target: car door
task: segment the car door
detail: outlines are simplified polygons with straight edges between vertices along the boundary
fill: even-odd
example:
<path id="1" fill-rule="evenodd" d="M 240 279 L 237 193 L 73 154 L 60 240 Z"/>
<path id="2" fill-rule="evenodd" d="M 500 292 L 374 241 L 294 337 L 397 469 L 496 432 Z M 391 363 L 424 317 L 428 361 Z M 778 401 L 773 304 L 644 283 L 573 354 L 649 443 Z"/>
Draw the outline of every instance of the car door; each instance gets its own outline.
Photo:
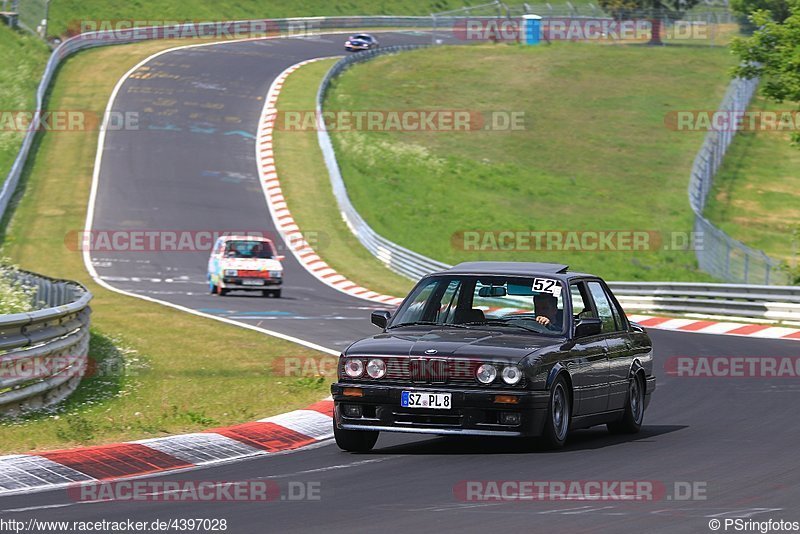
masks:
<path id="1" fill-rule="evenodd" d="M 221 250 L 224 245 L 224 241 L 218 239 L 213 248 L 209 259 L 208 268 L 208 273 L 210 277 L 216 275 L 219 267 L 219 259 L 221 255 Z"/>
<path id="2" fill-rule="evenodd" d="M 601 412 L 606 410 L 608 399 L 608 350 L 605 333 L 597 335 L 573 339 L 573 345 L 570 349 L 571 356 L 568 368 L 572 377 L 576 403 L 572 410 L 576 416 L 588 415 Z M 570 283 L 570 294 L 572 301 L 572 312 L 576 319 L 583 318 L 598 318 L 597 312 L 593 305 L 592 298 L 584 281 Z"/>
<path id="3" fill-rule="evenodd" d="M 627 322 L 621 315 L 613 299 L 609 296 L 606 287 L 598 280 L 587 281 L 587 286 L 591 295 L 595 308 L 602 323 L 602 333 L 607 345 L 608 371 L 608 399 L 604 410 L 615 410 L 623 408 L 627 393 L 627 378 L 631 363 L 631 346 L 627 330 Z"/>
<path id="4" fill-rule="evenodd" d="M 637 353 L 631 333 L 629 323 L 621 307 L 606 284 L 602 284 L 605 293 L 611 308 L 618 331 L 616 343 L 620 348 L 616 351 L 610 351 L 609 356 L 609 410 L 616 410 L 623 409 L 627 399 L 629 376 L 630 370 Z"/>

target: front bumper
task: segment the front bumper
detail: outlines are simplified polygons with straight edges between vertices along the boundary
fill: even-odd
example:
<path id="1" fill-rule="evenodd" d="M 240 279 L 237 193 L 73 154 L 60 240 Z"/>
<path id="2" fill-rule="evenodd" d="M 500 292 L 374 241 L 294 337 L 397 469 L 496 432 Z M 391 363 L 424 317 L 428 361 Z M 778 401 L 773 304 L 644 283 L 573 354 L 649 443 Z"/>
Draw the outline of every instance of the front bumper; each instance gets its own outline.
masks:
<path id="1" fill-rule="evenodd" d="M 435 434 L 442 435 L 541 436 L 546 417 L 549 398 L 548 391 L 504 390 L 491 390 L 428 386 L 418 387 L 344 383 L 339 382 L 332 385 L 331 389 L 335 407 L 334 416 L 338 428 L 349 430 L 371 430 Z M 452 408 L 448 410 L 405 408 L 400 405 L 402 391 L 441 393 L 452 393 Z M 362 417 L 345 417 L 341 407 L 346 404 L 361 405 Z M 519 398 L 518 404 L 501 404 L 493 402 L 495 395 L 512 395 Z M 501 424 L 502 412 L 519 414 L 519 424 Z M 359 388 L 363 393 L 362 397 L 344 396 L 344 388 Z"/>
<path id="2" fill-rule="evenodd" d="M 225 289 L 250 290 L 279 289 L 282 284 L 282 278 L 274 278 L 264 279 L 258 278 L 236 277 L 225 276 L 222 279 L 221 287 Z M 245 283 L 245 280 L 258 280 L 264 282 L 260 285 L 250 285 Z"/>

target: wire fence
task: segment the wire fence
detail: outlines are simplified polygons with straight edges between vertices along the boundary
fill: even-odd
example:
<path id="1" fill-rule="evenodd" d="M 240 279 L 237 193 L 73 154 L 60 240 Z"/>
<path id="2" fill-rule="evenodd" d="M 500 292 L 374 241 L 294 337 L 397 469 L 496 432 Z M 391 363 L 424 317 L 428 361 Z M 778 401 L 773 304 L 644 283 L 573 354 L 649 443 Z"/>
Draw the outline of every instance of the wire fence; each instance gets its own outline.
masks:
<path id="1" fill-rule="evenodd" d="M 18 25 L 29 32 L 34 33 L 45 39 L 47 35 L 47 23 L 49 16 L 49 8 L 50 0 L 11 0 L 3 2 L 3 11 L 12 11 L 18 13 Z M 6 9 L 7 5 L 9 9 Z"/>
<path id="2" fill-rule="evenodd" d="M 709 130 L 692 166 L 688 192 L 690 205 L 695 215 L 694 232 L 702 236 L 703 242 L 701 247 L 697 247 L 696 254 L 700 268 L 718 278 L 736 283 L 771 284 L 788 284 L 788 275 L 781 267 L 781 262 L 770 257 L 762 251 L 756 250 L 731 237 L 708 220 L 703 214 L 713 187 L 713 180 L 736 133 L 736 129 Z M 759 79 L 743 79 L 737 78 L 731 82 L 718 110 L 728 115 L 744 112 L 748 107 L 759 85 Z"/>

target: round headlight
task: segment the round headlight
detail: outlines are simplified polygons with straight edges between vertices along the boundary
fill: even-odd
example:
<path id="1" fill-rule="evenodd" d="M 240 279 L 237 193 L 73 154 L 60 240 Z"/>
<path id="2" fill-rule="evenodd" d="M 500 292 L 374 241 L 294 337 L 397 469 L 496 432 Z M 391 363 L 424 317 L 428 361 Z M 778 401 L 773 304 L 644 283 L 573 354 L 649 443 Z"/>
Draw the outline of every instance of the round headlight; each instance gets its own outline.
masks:
<path id="1" fill-rule="evenodd" d="M 497 370 L 493 365 L 489 364 L 483 364 L 479 366 L 476 372 L 476 377 L 478 381 L 484 384 L 489 384 L 494 381 L 497 376 Z"/>
<path id="2" fill-rule="evenodd" d="M 344 364 L 345 372 L 349 377 L 354 378 L 361 377 L 364 371 L 364 367 L 363 362 L 359 359 L 347 359 Z"/>
<path id="3" fill-rule="evenodd" d="M 281 278 L 282 276 L 282 271 L 270 271 L 269 273 L 271 278 Z"/>
<path id="4" fill-rule="evenodd" d="M 224 271 L 224 275 L 227 276 L 237 276 L 238 272 L 239 271 L 231 269 L 227 269 Z"/>
<path id="5" fill-rule="evenodd" d="M 366 371 L 368 376 L 374 379 L 379 379 L 383 377 L 386 373 L 386 364 L 383 360 L 379 359 L 370 359 L 366 367 Z"/>
<path id="6" fill-rule="evenodd" d="M 501 375 L 504 382 L 509 385 L 514 385 L 520 382 L 522 378 L 522 372 L 520 368 L 516 366 L 509 366 L 504 368 L 503 369 Z"/>

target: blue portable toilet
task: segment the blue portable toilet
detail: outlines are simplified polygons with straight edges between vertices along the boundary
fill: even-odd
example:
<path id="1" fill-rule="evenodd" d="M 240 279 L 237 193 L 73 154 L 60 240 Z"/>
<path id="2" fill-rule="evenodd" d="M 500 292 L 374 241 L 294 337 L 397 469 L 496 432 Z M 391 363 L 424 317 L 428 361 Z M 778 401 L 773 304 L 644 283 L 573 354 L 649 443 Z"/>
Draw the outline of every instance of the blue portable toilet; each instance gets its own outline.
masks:
<path id="1" fill-rule="evenodd" d="M 527 14 L 523 16 L 524 25 L 525 45 L 536 45 L 540 43 L 541 23 L 542 17 L 537 15 Z"/>

